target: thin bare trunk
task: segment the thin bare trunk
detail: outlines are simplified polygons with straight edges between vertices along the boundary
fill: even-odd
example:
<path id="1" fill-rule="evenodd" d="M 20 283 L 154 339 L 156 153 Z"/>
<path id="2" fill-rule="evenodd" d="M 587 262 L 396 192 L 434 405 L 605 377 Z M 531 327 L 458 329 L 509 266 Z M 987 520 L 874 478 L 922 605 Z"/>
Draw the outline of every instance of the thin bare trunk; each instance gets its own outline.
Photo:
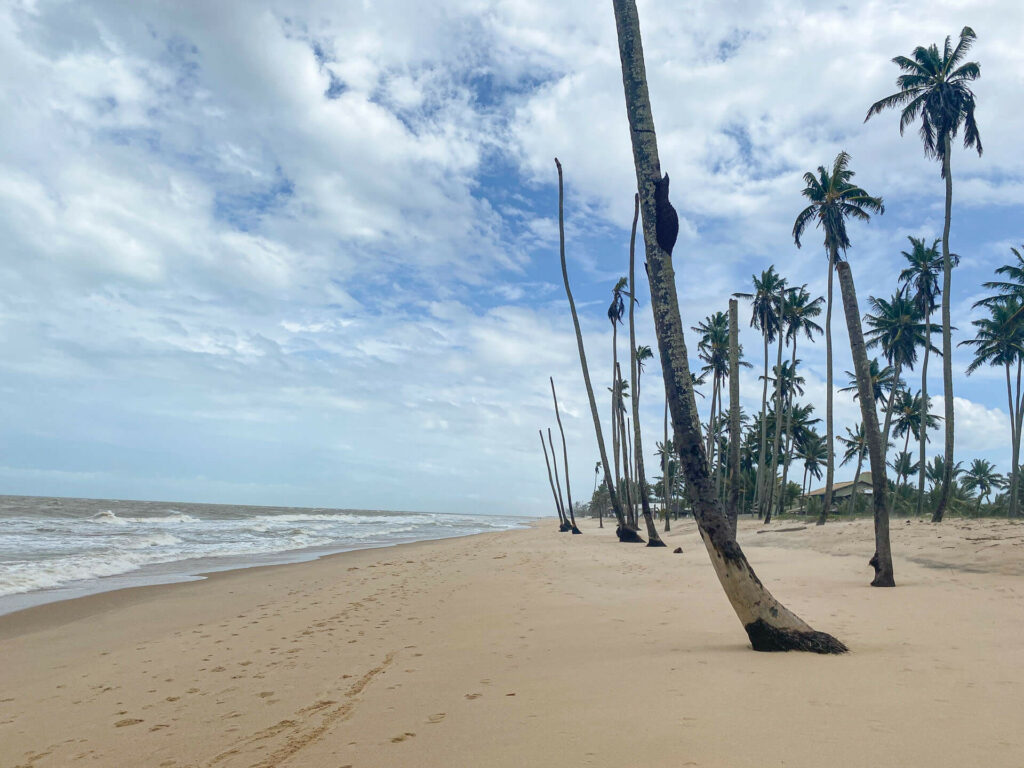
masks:
<path id="1" fill-rule="evenodd" d="M 895 586 L 890 544 L 886 470 L 870 376 L 870 370 L 863 335 L 853 279 L 849 262 L 840 262 L 837 266 L 857 384 L 863 427 L 868 449 L 872 483 L 876 551 L 870 562 L 876 573 L 871 586 L 886 587 Z"/>
<path id="2" fill-rule="evenodd" d="M 764 524 L 769 524 L 771 520 L 773 503 L 777 487 L 777 479 L 779 446 L 783 416 L 782 411 L 782 379 L 781 372 L 784 338 L 782 326 L 782 303 L 780 295 L 777 362 L 776 367 L 776 376 L 774 400 L 775 424 L 771 461 L 771 468 L 765 512 Z"/>
<path id="3" fill-rule="evenodd" d="M 791 388 L 786 404 L 786 445 L 783 453 L 784 465 L 777 512 L 780 516 L 784 512 L 785 491 L 788 480 L 788 472 L 790 464 L 792 447 L 794 442 L 792 431 L 793 393 Z M 795 377 L 796 363 L 797 339 L 794 334 L 793 343 L 793 349 L 791 359 L 791 370 Z"/>
<path id="4" fill-rule="evenodd" d="M 851 488 L 851 492 L 850 501 L 848 507 L 848 512 L 852 519 L 855 514 L 856 509 L 855 502 L 859 482 L 859 478 L 861 474 L 864 455 L 863 449 L 860 449 L 858 456 L 858 460 L 857 467 L 853 484 Z"/>
<path id="5" fill-rule="evenodd" d="M 817 525 L 823 525 L 827 518 L 832 501 L 834 478 L 834 438 L 833 411 L 833 351 L 831 327 L 833 304 L 833 279 L 837 254 L 836 247 L 830 247 L 829 254 L 827 289 L 827 304 L 825 329 L 826 349 L 826 437 L 827 449 L 825 489 Z"/>
<path id="6" fill-rule="evenodd" d="M 759 519 L 763 518 L 766 480 L 767 444 L 767 431 L 766 427 L 767 411 L 767 392 L 769 367 L 768 362 L 768 346 L 769 342 L 766 328 L 762 328 L 764 365 L 762 395 L 760 434 L 760 453 L 758 461 L 755 490 L 755 505 Z"/>
<path id="7" fill-rule="evenodd" d="M 559 532 L 565 532 L 569 529 L 565 518 L 560 496 L 556 491 L 546 445 L 544 439 L 542 430 L 538 429 L 538 433 L 540 438 L 545 459 L 549 481 L 560 523 Z"/>
<path id="8" fill-rule="evenodd" d="M 919 465 L 918 492 L 916 508 L 916 514 L 918 518 L 923 512 L 925 479 L 926 481 L 926 458 L 927 424 L 930 411 L 927 388 L 927 373 L 931 346 L 930 342 L 931 334 L 930 311 L 926 315 L 926 343 L 922 366 L 922 376 L 921 395 L 922 411 L 920 415 L 919 442 Z"/>
<path id="9" fill-rule="evenodd" d="M 560 162 L 556 158 L 555 162 L 558 171 L 560 256 L 562 275 L 573 321 L 582 371 L 590 405 L 601 460 L 604 471 L 606 485 L 614 513 L 618 522 L 617 534 L 621 541 L 639 541 L 639 537 L 626 526 L 621 508 L 615 496 L 615 488 L 612 480 L 595 397 L 589 373 L 580 325 L 568 278 L 565 251 L 563 200 L 564 202 L 562 168 Z"/>
<path id="10" fill-rule="evenodd" d="M 945 428 L 944 467 L 939 498 L 931 522 L 941 522 L 948 502 L 953 475 L 954 461 L 954 409 L 952 368 L 951 319 L 951 259 L 949 247 L 949 235 L 951 222 L 952 182 L 950 163 L 951 142 L 948 132 L 944 137 L 943 169 L 945 182 L 945 212 L 942 242 L 943 258 L 943 283 L 941 304 L 943 335 L 942 343 L 943 355 L 944 408 Z"/>
<path id="11" fill-rule="evenodd" d="M 578 528 L 575 520 L 570 485 L 567 451 L 567 447 L 563 425 L 560 417 L 560 413 L 553 377 L 549 377 L 552 393 L 557 423 L 560 431 L 563 453 L 563 465 L 565 476 L 566 497 L 567 497 L 569 523 L 573 534 L 580 534 L 582 533 Z"/>
<path id="12" fill-rule="evenodd" d="M 664 529 L 665 533 L 670 531 L 670 500 L 671 494 L 668 474 L 670 455 L 668 449 L 668 402 L 666 398 L 664 413 L 664 427 L 662 464 L 663 472 L 662 476 L 663 486 L 663 501 L 665 520 Z"/>
<path id="13" fill-rule="evenodd" d="M 677 295 L 671 253 L 679 226 L 668 198 L 668 177 L 662 177 L 645 73 L 640 29 L 635 0 L 613 0 L 627 111 L 641 208 L 654 318 L 676 445 L 699 530 L 708 550 L 713 567 L 755 650 L 769 651 L 800 650 L 837 654 L 848 650 L 840 641 L 811 627 L 775 599 L 757 577 L 732 535 L 722 506 L 714 496 L 707 460 L 701 438 Z"/>
<path id="14" fill-rule="evenodd" d="M 740 420 L 739 381 L 738 307 L 738 300 L 729 299 L 729 372 L 730 386 L 729 447 L 729 491 L 726 515 L 731 531 L 732 537 L 736 537 L 738 521 L 740 482 L 740 444 L 742 439 Z"/>

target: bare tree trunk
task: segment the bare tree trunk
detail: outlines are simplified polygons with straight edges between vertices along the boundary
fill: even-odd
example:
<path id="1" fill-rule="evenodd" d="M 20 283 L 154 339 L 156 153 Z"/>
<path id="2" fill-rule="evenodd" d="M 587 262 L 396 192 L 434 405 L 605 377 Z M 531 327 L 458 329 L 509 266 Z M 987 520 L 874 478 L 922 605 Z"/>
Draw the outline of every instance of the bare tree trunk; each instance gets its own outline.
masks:
<path id="1" fill-rule="evenodd" d="M 781 515 L 784 511 L 785 491 L 788 480 L 788 473 L 791 457 L 791 451 L 794 443 L 792 429 L 793 393 L 792 388 L 786 400 L 786 443 L 783 455 L 784 460 L 783 471 L 777 514 Z M 797 338 L 794 334 L 793 341 L 793 348 L 791 358 L 791 370 L 795 377 L 796 364 Z"/>
<path id="2" fill-rule="evenodd" d="M 889 449 L 890 430 L 892 419 L 892 413 L 895 397 L 899 390 L 899 386 L 902 364 L 902 362 L 898 357 L 894 366 L 894 374 L 893 385 L 890 391 L 886 406 L 886 413 L 882 435 L 883 443 L 883 450 L 886 456 Z"/>
<path id="3" fill-rule="evenodd" d="M 729 491 L 726 515 L 732 537 L 735 539 L 737 533 L 740 485 L 740 444 L 742 440 L 740 418 L 739 385 L 738 301 L 734 298 L 729 300 L 729 376 L 730 404 L 729 427 Z"/>
<path id="4" fill-rule="evenodd" d="M 848 262 L 840 262 L 837 266 L 856 377 L 865 438 L 868 446 L 869 460 L 872 476 L 872 487 L 876 551 L 870 562 L 876 572 L 871 586 L 888 587 L 895 586 L 890 544 L 886 470 L 870 378 L 870 373 L 852 274 Z"/>
<path id="5" fill-rule="evenodd" d="M 858 453 L 858 460 L 854 483 L 851 489 L 851 495 L 848 510 L 852 520 L 855 513 L 855 502 L 859 479 L 862 470 L 863 456 L 863 448 Z"/>
<path id="6" fill-rule="evenodd" d="M 663 471 L 662 477 L 663 485 L 663 500 L 665 520 L 664 531 L 669 533 L 670 529 L 670 500 L 671 496 L 668 472 L 670 459 L 670 455 L 668 449 L 668 402 L 666 398 L 664 413 L 664 424 L 663 449 L 662 463 Z"/>
<path id="7" fill-rule="evenodd" d="M 676 444 L 700 532 L 721 583 L 755 650 L 766 651 L 802 650 L 823 653 L 841 653 L 847 650 L 841 642 L 826 633 L 816 631 L 774 598 L 757 577 L 732 535 L 723 508 L 714 497 L 706 455 L 702 444 L 671 259 L 679 223 L 668 199 L 668 177 L 662 178 L 646 80 L 641 39 L 635 0 L 613 0 L 623 77 L 623 82 L 639 193 L 655 324 Z"/>
<path id="8" fill-rule="evenodd" d="M 932 522 L 941 522 L 948 502 L 953 475 L 954 459 L 954 403 L 952 370 L 951 317 L 951 259 L 949 247 L 949 236 L 951 221 L 952 183 L 950 161 L 951 143 L 948 132 L 944 137 L 943 171 L 945 182 L 945 212 L 942 242 L 943 258 L 943 283 L 941 304 L 943 333 L 943 365 L 945 434 L 944 457 L 944 469 L 938 503 L 932 518 Z"/>
<path id="9" fill-rule="evenodd" d="M 774 400 L 775 424 L 771 462 L 770 481 L 768 487 L 767 503 L 765 509 L 764 524 L 768 525 L 771 521 L 773 503 L 776 491 L 777 481 L 779 446 L 783 416 L 782 411 L 781 367 L 782 363 L 784 335 L 782 325 L 782 300 L 780 295 L 779 310 L 778 347 L 776 369 L 776 377 Z"/>
<path id="10" fill-rule="evenodd" d="M 580 325 L 568 278 L 565 253 L 563 202 L 564 202 L 562 168 L 557 157 L 555 161 L 558 173 L 559 193 L 559 215 L 560 257 L 563 280 L 572 316 L 583 375 L 591 410 L 601 460 L 604 471 L 606 485 L 614 513 L 618 522 L 617 534 L 621 542 L 636 542 L 641 541 L 637 535 L 626 526 L 621 507 L 615 495 L 615 488 L 611 477 L 601 425 L 587 363 Z"/>
<path id="11" fill-rule="evenodd" d="M 766 330 L 762 328 L 764 347 L 764 363 L 760 433 L 760 452 L 755 484 L 755 505 L 759 519 L 763 519 L 763 510 L 766 481 L 767 441 L 767 391 L 769 367 L 768 362 L 768 338 Z"/>
<path id="12" fill-rule="evenodd" d="M 802 514 L 804 510 L 807 488 L 808 468 L 805 462 L 805 468 L 803 477 L 802 488 L 802 492 L 800 502 L 800 513 Z"/>
<path id="13" fill-rule="evenodd" d="M 562 496 L 557 459 L 553 443 L 551 431 L 549 427 L 547 431 L 549 445 L 551 449 L 551 457 L 556 488 L 562 509 L 563 519 L 563 523 L 568 523 L 569 515 L 566 509 L 564 497 Z"/>
<path id="14" fill-rule="evenodd" d="M 579 534 L 583 533 L 578 529 L 575 519 L 571 494 L 567 453 L 567 448 L 564 430 L 560 416 L 560 413 L 553 377 L 549 377 L 552 393 L 557 423 L 560 431 L 563 450 L 563 465 L 565 474 L 566 492 L 568 507 L 568 513 L 572 534 Z"/>
<path id="15" fill-rule="evenodd" d="M 825 490 L 822 501 L 822 508 L 816 525 L 824 525 L 832 502 L 834 478 L 834 435 L 833 412 L 833 350 L 831 328 L 831 324 L 833 305 L 833 277 L 836 263 L 837 251 L 835 247 L 831 247 L 829 251 L 829 257 L 827 287 L 827 304 L 825 329 L 826 349 L 826 435 L 827 450 Z"/>
<path id="16" fill-rule="evenodd" d="M 926 481 L 926 458 L 927 424 L 930 411 L 927 387 L 927 373 L 931 346 L 930 342 L 931 334 L 930 311 L 926 313 L 926 343 L 922 366 L 922 379 L 921 392 L 922 412 L 920 416 L 921 422 L 919 432 L 919 464 L 918 493 L 916 511 L 918 518 L 923 512 L 925 479 Z"/>
<path id="17" fill-rule="evenodd" d="M 1013 434 L 1014 442 L 1012 448 L 1012 464 L 1010 481 L 1008 517 L 1013 518 L 1017 517 L 1018 511 L 1020 474 L 1019 470 L 1021 438 L 1022 422 L 1024 415 L 1024 402 L 1022 398 L 1021 382 L 1022 372 L 1022 360 L 1018 357 L 1017 364 L 1016 387 L 1014 405 L 1015 430 Z"/>
<path id="18" fill-rule="evenodd" d="M 547 447 L 545 443 L 542 430 L 538 430 L 543 450 L 548 474 L 549 482 L 554 499 L 560 523 L 559 528 L 559 532 L 565 532 L 570 529 L 566 521 L 562 507 L 561 499 L 556 490 L 552 474 L 551 467 L 547 451 Z"/>

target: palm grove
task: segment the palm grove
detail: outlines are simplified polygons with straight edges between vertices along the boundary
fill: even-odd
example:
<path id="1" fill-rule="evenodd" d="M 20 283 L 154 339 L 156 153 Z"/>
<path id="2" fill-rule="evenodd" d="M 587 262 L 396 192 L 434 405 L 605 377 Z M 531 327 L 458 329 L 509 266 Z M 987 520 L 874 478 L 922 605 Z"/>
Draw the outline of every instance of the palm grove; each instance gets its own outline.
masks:
<path id="1" fill-rule="evenodd" d="M 863 317 L 854 282 L 855 253 L 846 224 L 884 214 L 883 200 L 855 184 L 851 157 L 845 152 L 803 176 L 803 187 L 794 189 L 794 245 L 821 244 L 827 291 L 818 297 L 769 266 L 722 308 L 689 326 L 697 337 L 697 367 L 691 369 L 676 292 L 672 254 L 679 222 L 669 198 L 669 176 L 660 170 L 635 0 L 613 0 L 637 183 L 627 273 L 612 288 L 607 316 L 612 328 L 608 398 L 598 402 L 567 270 L 562 165 L 557 161 L 561 272 L 572 319 L 599 454 L 590 503 L 575 505 L 562 494 L 553 440 L 541 433 L 552 493 L 563 531 L 577 532 L 576 511 L 612 519 L 620 542 L 641 542 L 641 517 L 649 546 L 664 546 L 655 524 L 652 500 L 661 506 L 665 532 L 682 511 L 692 513 L 722 584 L 755 649 L 843 652 L 843 643 L 812 628 L 776 601 L 754 574 L 736 540 L 736 516 L 748 512 L 767 522 L 781 514 L 811 514 L 822 525 L 832 513 L 854 514 L 870 505 L 875 528 L 874 586 L 895 586 L 888 530 L 890 513 L 930 514 L 939 523 L 947 511 L 1017 515 L 1020 438 L 1024 416 L 1021 379 L 1024 356 L 1024 256 L 1019 250 L 985 287 L 992 293 L 976 304 L 989 314 L 973 323 L 974 337 L 959 341 L 975 353 L 966 374 L 995 365 L 1005 374 L 1010 424 L 1012 472 L 1004 479 L 989 461 L 977 459 L 966 470 L 955 460 L 950 289 L 958 257 L 950 251 L 953 185 L 950 154 L 954 139 L 982 154 L 971 83 L 980 77 L 979 64 L 965 60 L 976 35 L 966 26 L 955 45 L 950 39 L 892 59 L 899 69 L 896 92 L 870 105 L 865 121 L 890 109 L 899 111 L 898 131 L 917 126 L 926 158 L 937 161 L 945 190 L 945 216 L 941 238 L 907 236 L 907 248 L 894 256 L 892 295 L 867 297 Z M 665 387 L 664 428 L 652 451 L 654 473 L 648 477 L 638 410 L 643 371 L 654 352 L 636 341 L 635 249 L 638 221 L 642 228 L 659 355 Z M 844 373 L 862 416 L 856 427 L 836 436 L 833 423 L 833 315 L 836 278 L 855 370 Z M 760 409 L 744 414 L 739 407 L 739 367 L 753 367 L 738 344 L 739 301 L 746 303 L 750 325 L 761 335 Z M 800 350 L 823 339 L 826 351 L 826 400 L 823 411 L 803 398 Z M 836 464 L 870 470 L 871 492 L 858 495 L 855 481 L 840 506 L 834 494 Z M 928 368 L 937 356 L 942 366 L 944 412 L 936 414 L 928 388 Z M 943 454 L 924 461 L 930 430 L 944 432 Z M 628 346 L 620 358 L 619 326 L 628 323 Z M 571 491 L 563 431 L 562 454 L 566 496 Z M 707 401 L 708 420 L 698 418 L 697 396 Z M 823 480 L 824 490 L 808 500 L 808 485 Z M 602 422 L 611 426 L 607 443 Z"/>

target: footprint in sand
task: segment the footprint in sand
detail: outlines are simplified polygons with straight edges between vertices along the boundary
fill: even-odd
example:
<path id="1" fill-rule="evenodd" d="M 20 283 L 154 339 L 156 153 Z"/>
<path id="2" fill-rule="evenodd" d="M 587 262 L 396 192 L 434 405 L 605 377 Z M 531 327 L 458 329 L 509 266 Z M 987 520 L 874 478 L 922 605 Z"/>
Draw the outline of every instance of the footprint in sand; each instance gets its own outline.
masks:
<path id="1" fill-rule="evenodd" d="M 404 741 L 409 738 L 413 737 L 417 734 L 410 732 L 406 732 L 402 734 L 391 739 L 391 743 L 398 743 Z"/>
<path id="2" fill-rule="evenodd" d="M 467 693 L 469 694 L 465 694 L 465 698 L 469 700 L 473 700 L 478 698 L 482 696 L 482 694 L 480 693 Z"/>
<path id="3" fill-rule="evenodd" d="M 443 712 L 430 715 L 427 719 L 427 722 L 431 724 L 437 724 L 444 720 L 447 714 Z"/>
<path id="4" fill-rule="evenodd" d="M 272 696 L 274 693 L 274 691 L 263 691 L 256 694 L 261 698 L 266 698 Z"/>
<path id="5" fill-rule="evenodd" d="M 125 718 L 114 723 L 114 726 L 119 728 L 133 725 L 138 724 L 143 722 L 143 719 L 129 718 Z"/>

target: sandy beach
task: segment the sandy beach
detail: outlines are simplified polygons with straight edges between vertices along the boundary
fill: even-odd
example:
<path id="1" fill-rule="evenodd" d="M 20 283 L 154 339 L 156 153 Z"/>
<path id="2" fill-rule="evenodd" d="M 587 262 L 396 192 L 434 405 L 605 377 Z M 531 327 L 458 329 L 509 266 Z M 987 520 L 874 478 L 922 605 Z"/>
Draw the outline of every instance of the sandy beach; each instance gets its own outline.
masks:
<path id="1" fill-rule="evenodd" d="M 349 553 L 308 563 L 226 572 L 200 582 L 123 590 L 0 616 L 0 766 L 300 766 L 314 768 L 433 766 L 1019 766 L 1024 764 L 1024 643 L 1024 524 L 1003 521 L 948 521 L 940 526 L 893 520 L 897 589 L 870 589 L 870 522 L 835 522 L 821 529 L 785 520 L 766 529 L 745 521 L 739 536 L 759 574 L 776 596 L 819 629 L 833 633 L 852 648 L 845 657 L 753 653 L 714 576 L 691 521 L 678 523 L 661 551 L 617 543 L 611 531 L 585 520 L 583 536 L 558 535 L 550 521 L 531 529 Z"/>

